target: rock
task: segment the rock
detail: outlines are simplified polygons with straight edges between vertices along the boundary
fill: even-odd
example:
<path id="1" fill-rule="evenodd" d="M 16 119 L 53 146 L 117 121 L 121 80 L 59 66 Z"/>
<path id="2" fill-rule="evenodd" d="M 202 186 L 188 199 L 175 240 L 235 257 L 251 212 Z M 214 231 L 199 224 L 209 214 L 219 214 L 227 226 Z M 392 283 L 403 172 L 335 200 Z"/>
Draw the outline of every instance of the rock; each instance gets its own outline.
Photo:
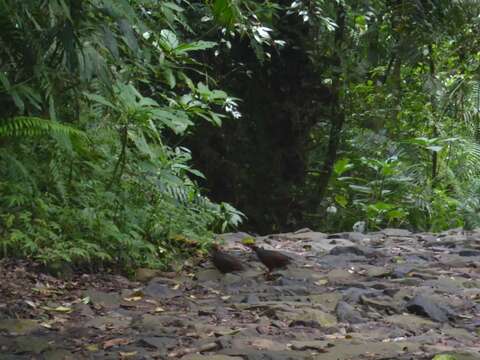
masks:
<path id="1" fill-rule="evenodd" d="M 393 324 L 407 330 L 412 333 L 417 334 L 421 334 L 427 330 L 439 327 L 439 325 L 432 321 L 425 318 L 414 315 L 408 314 L 398 314 L 385 317 L 384 320 L 387 323 Z"/>
<path id="2" fill-rule="evenodd" d="M 50 339 L 45 337 L 35 336 L 20 336 L 15 339 L 16 349 L 16 353 L 22 353 L 26 352 L 36 354 L 38 355 L 51 347 L 50 343 Z"/>
<path id="3" fill-rule="evenodd" d="M 361 323 L 366 322 L 366 318 L 365 320 L 361 315 L 354 307 L 347 303 L 343 301 L 340 301 L 337 305 L 335 312 L 339 321 L 348 323 L 353 324 L 357 324 Z"/>
<path id="4" fill-rule="evenodd" d="M 465 249 L 458 252 L 459 257 L 460 256 L 467 257 L 475 257 L 480 256 L 480 250 Z"/>
<path id="5" fill-rule="evenodd" d="M 144 294 L 152 297 L 158 299 L 168 299 L 177 296 L 180 292 L 171 288 L 170 285 L 165 284 L 164 280 L 161 278 L 153 278 L 143 290 Z"/>
<path id="6" fill-rule="evenodd" d="M 412 235 L 412 233 L 410 231 L 403 229 L 387 228 L 383 230 L 380 232 L 387 236 L 394 237 L 407 237 Z"/>
<path id="7" fill-rule="evenodd" d="M 129 328 L 131 323 L 132 319 L 131 317 L 124 316 L 118 313 L 111 313 L 104 316 L 99 316 L 92 319 L 86 322 L 83 326 L 92 327 L 104 331 L 107 329 L 112 329 L 118 330 L 125 329 Z"/>
<path id="8" fill-rule="evenodd" d="M 148 314 L 144 314 L 140 319 L 136 319 L 132 326 L 140 331 L 145 335 L 160 336 L 158 335 L 170 336 L 175 334 L 177 327 L 185 327 L 189 326 L 183 320 L 176 316 L 160 316 Z"/>
<path id="9" fill-rule="evenodd" d="M 224 247 L 226 248 L 238 246 L 238 244 L 241 244 L 242 240 L 248 237 L 255 237 L 245 232 L 237 232 L 235 233 L 228 233 L 222 234 L 217 237 L 218 242 L 222 243 L 224 242 L 225 243 Z"/>
<path id="10" fill-rule="evenodd" d="M 360 256 L 365 256 L 365 252 L 355 246 L 335 246 L 334 248 L 330 250 L 329 254 L 335 256 L 347 254 L 352 254 Z"/>
<path id="11" fill-rule="evenodd" d="M 322 308 L 330 312 L 334 312 L 336 307 L 342 296 L 339 292 L 326 292 L 326 293 L 309 295 L 305 297 L 305 298 L 313 304 L 317 304 L 322 306 Z"/>
<path id="12" fill-rule="evenodd" d="M 370 278 L 383 278 L 392 275 L 392 270 L 386 267 L 382 266 L 369 266 L 367 267 L 366 268 L 366 275 Z"/>
<path id="13" fill-rule="evenodd" d="M 4 331 L 12 335 L 23 335 L 31 333 L 39 329 L 40 325 L 36 320 L 24 319 L 0 319 L 0 331 Z"/>
<path id="14" fill-rule="evenodd" d="M 85 297 L 89 297 L 91 302 L 95 305 L 99 305 L 108 309 L 118 308 L 121 302 L 121 296 L 117 293 L 100 291 L 93 288 L 88 290 L 84 294 Z"/>
<path id="15" fill-rule="evenodd" d="M 311 243 L 311 247 L 314 252 L 321 253 L 321 254 L 326 253 L 330 251 L 334 248 L 338 246 L 354 246 L 358 245 L 349 240 L 340 238 L 336 239 L 331 239 L 321 238 L 316 241 Z"/>
<path id="16" fill-rule="evenodd" d="M 63 349 L 56 349 L 54 350 L 49 350 L 43 353 L 43 359 L 46 360 L 76 360 L 81 358 L 71 352 Z"/>
<path id="17" fill-rule="evenodd" d="M 190 354 L 180 358 L 183 360 L 242 360 L 245 358 L 241 357 L 224 355 L 206 355 L 194 354 Z"/>
<path id="18" fill-rule="evenodd" d="M 395 266 L 392 272 L 392 277 L 398 279 L 406 277 L 409 273 L 415 269 L 415 268 L 413 265 L 409 264 L 403 264 Z"/>
<path id="19" fill-rule="evenodd" d="M 351 273 L 346 270 L 340 269 L 334 269 L 329 272 L 328 271 L 327 277 L 330 285 L 331 284 L 342 284 L 352 282 L 355 276 L 355 275 Z"/>
<path id="20" fill-rule="evenodd" d="M 203 270 L 199 271 L 196 275 L 197 280 L 201 283 L 203 283 L 209 281 L 218 281 L 222 278 L 222 274 L 218 271 L 215 269 L 206 269 L 208 270 Z"/>
<path id="21" fill-rule="evenodd" d="M 174 348 L 177 343 L 177 339 L 174 337 L 155 337 L 151 336 L 153 337 L 143 337 L 138 340 L 140 346 L 147 346 L 155 348 L 160 350 L 164 350 L 165 352 L 169 349 Z"/>
<path id="22" fill-rule="evenodd" d="M 301 229 L 300 229 L 294 232 L 293 234 L 296 235 L 305 233 L 314 232 L 311 229 L 307 228 L 303 228 Z"/>
<path id="23" fill-rule="evenodd" d="M 260 302 L 258 296 L 255 294 L 249 294 L 240 302 L 250 304 L 258 304 Z"/>
<path id="24" fill-rule="evenodd" d="M 307 242 L 307 241 L 312 242 L 317 242 L 322 241 L 326 239 L 328 235 L 324 233 L 318 232 L 302 232 L 300 233 L 295 233 L 288 236 L 291 237 L 291 238 Z"/>
<path id="25" fill-rule="evenodd" d="M 292 323 L 296 324 L 312 322 L 318 323 L 322 327 L 327 327 L 334 326 L 337 322 L 336 317 L 330 314 L 323 311 L 317 309 L 305 308 L 295 309 L 285 312 L 277 312 L 278 318 L 283 320 L 290 321 L 290 327 Z"/>
<path id="26" fill-rule="evenodd" d="M 240 275 L 236 274 L 228 273 L 223 276 L 222 283 L 227 287 L 240 287 L 242 284 L 242 278 Z"/>
<path id="27" fill-rule="evenodd" d="M 252 339 L 248 341 L 250 346 L 257 349 L 262 350 L 282 350 L 286 348 L 286 345 L 278 342 L 272 341 L 271 339 L 265 338 L 255 338 L 257 339 Z"/>
<path id="28" fill-rule="evenodd" d="M 145 268 L 139 268 L 135 270 L 135 280 L 143 283 L 147 283 L 148 282 L 152 279 L 159 276 L 162 273 L 158 270 Z"/>
<path id="29" fill-rule="evenodd" d="M 359 303 L 362 296 L 367 296 L 376 295 L 381 293 L 381 291 L 374 289 L 366 289 L 356 288 L 352 287 L 352 288 L 346 290 L 343 295 L 343 301 L 353 304 Z"/>
<path id="30" fill-rule="evenodd" d="M 406 304 L 406 309 L 411 313 L 421 316 L 428 317 L 433 320 L 439 322 L 446 322 L 450 319 L 454 318 L 455 314 L 449 307 L 439 302 L 439 299 L 435 298 L 432 296 L 422 294 L 418 294 L 411 300 Z"/>
<path id="31" fill-rule="evenodd" d="M 394 313 L 398 313 L 400 312 L 399 307 L 398 305 L 389 300 L 383 300 L 373 299 L 363 295 L 359 298 L 362 305 L 367 305 L 380 311 L 383 311 L 388 313 L 389 314 Z"/>
<path id="32" fill-rule="evenodd" d="M 329 348 L 329 342 L 327 341 L 323 341 L 315 340 L 313 341 L 292 341 L 290 346 L 292 350 L 305 351 L 312 350 L 320 352 L 324 352 L 325 350 Z"/>
<path id="33" fill-rule="evenodd" d="M 349 233 L 348 234 L 348 239 L 356 243 L 359 243 L 369 238 L 364 234 L 360 232 L 351 232 Z"/>

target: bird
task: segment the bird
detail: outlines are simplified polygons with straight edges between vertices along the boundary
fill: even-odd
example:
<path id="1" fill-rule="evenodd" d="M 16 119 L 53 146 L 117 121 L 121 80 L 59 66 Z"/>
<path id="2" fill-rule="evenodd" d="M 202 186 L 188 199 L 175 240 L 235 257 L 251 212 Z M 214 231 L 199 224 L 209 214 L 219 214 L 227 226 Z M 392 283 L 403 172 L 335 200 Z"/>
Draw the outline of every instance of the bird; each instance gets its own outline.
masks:
<path id="1" fill-rule="evenodd" d="M 233 256 L 228 254 L 225 252 L 220 250 L 219 244 L 213 244 L 211 251 L 211 258 L 214 265 L 220 272 L 224 274 L 244 270 L 244 266 L 242 264 L 238 259 Z"/>
<path id="2" fill-rule="evenodd" d="M 247 245 L 254 251 L 261 262 L 268 268 L 269 272 L 276 269 L 284 268 L 291 263 L 292 258 L 288 256 L 277 251 L 267 250 L 261 247 L 257 247 L 257 246 L 253 244 Z"/>

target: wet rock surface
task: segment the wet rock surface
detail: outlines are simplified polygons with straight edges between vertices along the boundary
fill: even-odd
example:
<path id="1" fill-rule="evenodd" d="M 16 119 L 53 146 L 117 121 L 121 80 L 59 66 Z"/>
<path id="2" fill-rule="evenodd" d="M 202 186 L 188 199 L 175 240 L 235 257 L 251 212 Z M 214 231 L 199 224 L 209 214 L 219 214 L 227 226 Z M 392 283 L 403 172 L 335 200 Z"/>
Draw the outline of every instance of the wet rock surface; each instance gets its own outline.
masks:
<path id="1" fill-rule="evenodd" d="M 480 359 L 480 230 L 465 234 L 460 230 L 452 230 L 441 234 L 415 233 L 400 229 L 388 229 L 370 234 L 350 233 L 326 234 L 303 229 L 297 232 L 258 237 L 256 242 L 265 249 L 278 250 L 292 258 L 291 266 L 267 275 L 265 269 L 252 252 L 240 244 L 246 233 L 222 234 L 225 249 L 240 259 L 245 266 L 244 272 L 222 275 L 207 261 L 181 274 L 163 273 L 144 269 L 136 274 L 139 283 L 118 276 L 83 275 L 67 281 L 31 272 L 21 264 L 0 262 L 0 359 L 190 359 L 219 360 L 308 359 L 331 360 L 364 359 L 430 359 L 439 354 L 449 354 L 455 359 Z"/>

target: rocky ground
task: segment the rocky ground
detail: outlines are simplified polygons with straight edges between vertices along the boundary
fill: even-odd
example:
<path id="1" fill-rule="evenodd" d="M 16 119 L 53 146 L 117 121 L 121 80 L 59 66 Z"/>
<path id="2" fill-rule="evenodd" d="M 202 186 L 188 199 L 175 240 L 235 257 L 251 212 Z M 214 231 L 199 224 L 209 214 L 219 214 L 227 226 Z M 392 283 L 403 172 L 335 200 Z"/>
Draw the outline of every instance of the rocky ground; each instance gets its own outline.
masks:
<path id="1" fill-rule="evenodd" d="M 381 232 L 365 234 L 356 233 L 326 234 L 306 230 L 257 238 L 258 244 L 280 250 L 294 258 L 293 265 L 268 277 L 263 276 L 265 270 L 252 253 L 239 243 L 246 234 L 239 233 L 223 235 L 226 249 L 244 261 L 249 269 L 239 274 L 222 275 L 207 262 L 194 267 L 192 273 L 175 274 L 141 270 L 138 274 L 140 282 L 132 282 L 118 276 L 96 275 L 79 276 L 70 281 L 64 281 L 33 271 L 28 264 L 0 262 L 0 359 L 158 359 L 221 360 L 306 359 L 332 360 L 361 359 L 410 359 L 463 360 L 480 359 L 480 231 L 412 234 L 405 230 L 387 229 Z"/>

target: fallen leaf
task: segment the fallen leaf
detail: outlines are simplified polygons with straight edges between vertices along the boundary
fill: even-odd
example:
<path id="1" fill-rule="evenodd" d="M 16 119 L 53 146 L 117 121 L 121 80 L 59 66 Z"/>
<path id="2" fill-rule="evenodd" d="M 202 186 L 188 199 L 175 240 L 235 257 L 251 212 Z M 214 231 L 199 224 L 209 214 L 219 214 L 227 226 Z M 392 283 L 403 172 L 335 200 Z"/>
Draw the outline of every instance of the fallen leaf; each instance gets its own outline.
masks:
<path id="1" fill-rule="evenodd" d="M 47 311 L 52 311 L 64 313 L 69 313 L 73 311 L 72 308 L 63 306 L 59 306 L 54 308 L 46 306 L 44 306 L 41 308 Z"/>
<path id="2" fill-rule="evenodd" d="M 130 343 L 131 342 L 130 339 L 124 338 L 114 338 L 116 339 L 111 339 L 104 342 L 103 345 L 103 349 L 105 350 L 115 346 L 124 345 L 126 345 Z"/>
<path id="3" fill-rule="evenodd" d="M 133 302 L 142 300 L 144 298 L 141 296 L 132 296 L 134 297 L 128 297 L 123 299 L 128 302 Z"/>
<path id="4" fill-rule="evenodd" d="M 25 300 L 25 303 L 32 307 L 32 308 L 36 308 L 37 307 L 35 303 L 29 300 Z"/>
<path id="5" fill-rule="evenodd" d="M 97 344 L 92 344 L 85 346 L 85 349 L 91 352 L 95 352 L 99 350 L 99 348 Z"/>
<path id="6" fill-rule="evenodd" d="M 138 352 L 137 351 L 133 351 L 131 352 L 119 352 L 120 358 L 123 359 L 129 358 L 134 356 L 137 355 Z"/>
<path id="7" fill-rule="evenodd" d="M 160 307 L 156 307 L 154 311 L 157 312 L 163 312 L 166 310 L 164 308 Z"/>

